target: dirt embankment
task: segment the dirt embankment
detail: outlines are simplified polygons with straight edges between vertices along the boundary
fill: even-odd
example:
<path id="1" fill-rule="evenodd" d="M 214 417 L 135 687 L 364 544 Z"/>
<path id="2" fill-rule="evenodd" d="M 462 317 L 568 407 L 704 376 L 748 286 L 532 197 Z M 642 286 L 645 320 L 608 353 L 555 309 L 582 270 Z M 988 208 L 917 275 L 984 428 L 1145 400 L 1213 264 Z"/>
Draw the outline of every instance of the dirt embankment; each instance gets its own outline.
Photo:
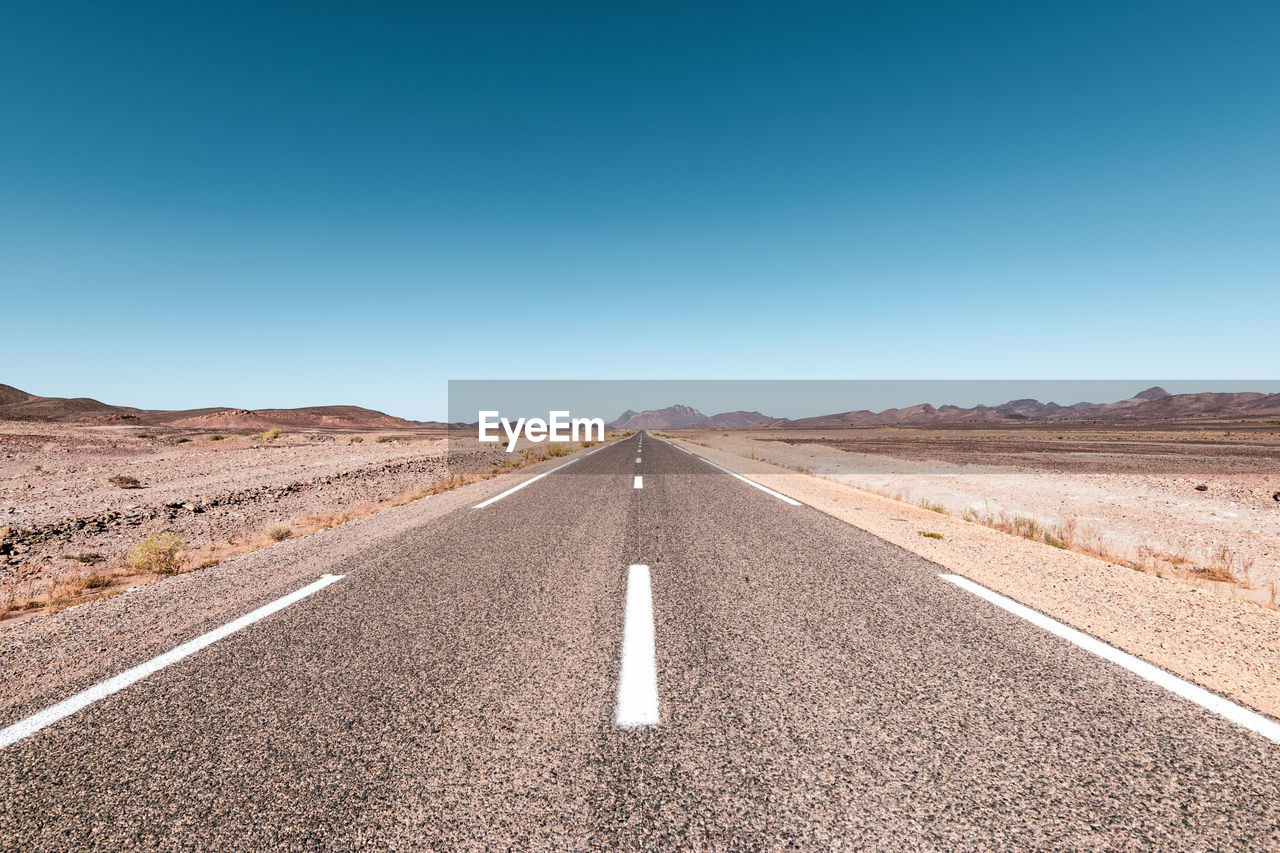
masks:
<path id="1" fill-rule="evenodd" d="M 273 522 L 294 523 L 326 514 L 376 505 L 446 477 L 458 458 L 448 458 L 444 434 L 399 432 L 389 435 L 315 431 L 262 436 L 181 432 L 139 434 L 136 427 L 71 426 L 27 423 L 0 423 L 0 598 L 30 600 L 69 578 L 120 565 L 137 541 L 164 530 L 173 533 L 193 551 L 242 544 Z M 476 465 L 493 463 L 477 454 Z"/>

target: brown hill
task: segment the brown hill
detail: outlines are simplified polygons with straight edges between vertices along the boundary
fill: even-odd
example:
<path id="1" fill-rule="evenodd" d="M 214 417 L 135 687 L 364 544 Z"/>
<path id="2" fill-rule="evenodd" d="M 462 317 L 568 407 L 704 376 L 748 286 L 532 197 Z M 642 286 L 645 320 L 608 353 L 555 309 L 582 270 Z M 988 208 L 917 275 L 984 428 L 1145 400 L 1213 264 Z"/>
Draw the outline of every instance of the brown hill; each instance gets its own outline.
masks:
<path id="1" fill-rule="evenodd" d="M 776 420 L 757 411 L 744 411 L 740 410 L 702 418 L 686 425 L 685 428 L 725 429 L 767 425 Z"/>
<path id="2" fill-rule="evenodd" d="M 416 424 L 378 411 L 355 406 L 324 406 L 283 409 L 250 410 L 218 407 L 175 411 L 147 410 L 107 404 L 88 398 L 39 397 L 6 385 L 0 385 L 0 419 L 108 424 L 131 423 L 146 425 L 230 430 L 271 428 L 412 429 Z"/>

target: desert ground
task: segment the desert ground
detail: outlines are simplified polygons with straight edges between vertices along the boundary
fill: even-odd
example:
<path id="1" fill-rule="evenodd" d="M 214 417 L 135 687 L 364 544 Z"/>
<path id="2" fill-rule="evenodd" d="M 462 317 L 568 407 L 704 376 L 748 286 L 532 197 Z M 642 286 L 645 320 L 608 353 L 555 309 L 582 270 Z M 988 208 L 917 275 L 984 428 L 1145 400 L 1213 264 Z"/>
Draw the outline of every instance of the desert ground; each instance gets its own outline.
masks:
<path id="1" fill-rule="evenodd" d="M 467 479 L 510 469 L 516 460 L 493 448 L 457 440 L 450 455 L 445 430 L 399 429 L 385 432 L 321 429 L 215 432 L 205 430 L 0 420 L 0 610 L 6 621 L 29 618 L 38 612 L 119 591 L 155 579 L 156 573 L 133 569 L 130 555 L 139 543 L 167 533 L 183 544 L 174 572 L 207 567 L 228 556 L 361 517 Z"/>
<path id="2" fill-rule="evenodd" d="M 995 425 L 961 428 L 894 427 L 818 430 L 689 430 L 675 433 L 691 441 L 827 479 L 1103 558 L 1275 607 L 1280 586 L 1280 422 L 1169 422 L 1156 423 Z"/>

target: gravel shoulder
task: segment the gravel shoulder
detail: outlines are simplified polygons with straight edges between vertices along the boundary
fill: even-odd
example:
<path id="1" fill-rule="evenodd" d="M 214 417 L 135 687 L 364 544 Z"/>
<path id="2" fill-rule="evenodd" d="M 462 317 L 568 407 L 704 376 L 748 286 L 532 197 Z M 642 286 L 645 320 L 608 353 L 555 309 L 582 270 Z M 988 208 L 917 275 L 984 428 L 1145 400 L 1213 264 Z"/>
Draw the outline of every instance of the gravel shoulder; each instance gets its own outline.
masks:
<path id="1" fill-rule="evenodd" d="M 1230 599 L 1191 585 L 1139 572 L 1074 552 L 1065 551 L 862 490 L 717 448 L 682 442 L 682 446 L 706 458 L 934 562 L 940 569 L 960 574 L 1242 704 L 1280 719 L 1280 613 L 1249 602 Z M 923 537 L 921 531 L 939 534 L 941 539 Z"/>
<path id="2" fill-rule="evenodd" d="M 995 527 L 1026 519 L 1065 535 L 1083 551 L 1152 571 L 1193 580 L 1218 593 L 1246 597 L 1259 604 L 1274 604 L 1280 590 L 1280 444 L 1270 432 L 1238 433 L 1220 429 L 1215 432 L 1019 429 L 955 430 L 739 431 L 688 438 L 911 503 L 937 505 L 953 515 L 996 519 Z"/>

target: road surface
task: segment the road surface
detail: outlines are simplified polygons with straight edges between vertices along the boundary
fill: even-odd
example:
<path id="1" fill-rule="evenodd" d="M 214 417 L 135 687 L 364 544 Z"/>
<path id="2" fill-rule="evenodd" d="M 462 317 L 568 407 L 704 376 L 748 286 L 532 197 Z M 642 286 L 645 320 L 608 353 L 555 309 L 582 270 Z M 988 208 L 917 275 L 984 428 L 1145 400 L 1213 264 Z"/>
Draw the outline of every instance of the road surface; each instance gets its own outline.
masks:
<path id="1" fill-rule="evenodd" d="M 991 849 L 1280 849 L 1280 746 L 940 578 L 941 568 L 813 509 L 761 490 L 655 437 L 638 433 L 535 479 L 520 474 L 476 487 L 477 502 L 351 561 L 341 578 L 0 748 L 0 842 L 5 850 L 124 849 L 546 849 L 550 850 Z"/>

